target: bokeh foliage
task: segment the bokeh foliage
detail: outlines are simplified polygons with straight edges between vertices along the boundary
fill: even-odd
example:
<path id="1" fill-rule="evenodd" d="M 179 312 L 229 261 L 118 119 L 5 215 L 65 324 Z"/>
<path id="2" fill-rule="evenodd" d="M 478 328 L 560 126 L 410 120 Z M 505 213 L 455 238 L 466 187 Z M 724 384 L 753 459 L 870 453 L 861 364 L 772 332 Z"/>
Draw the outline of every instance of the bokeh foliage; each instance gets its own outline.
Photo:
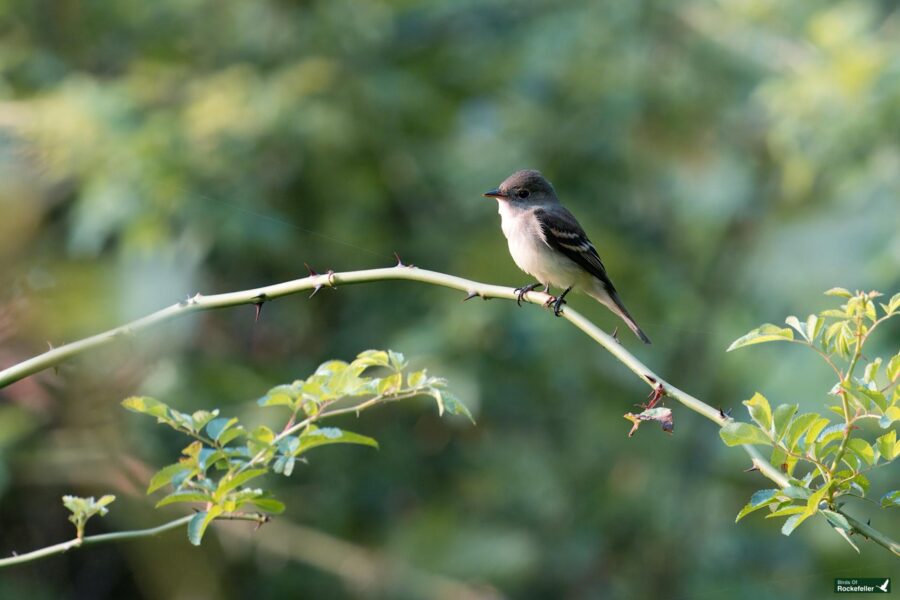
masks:
<path id="1" fill-rule="evenodd" d="M 640 356 L 685 389 L 727 410 L 758 392 L 813 411 L 832 387 L 828 368 L 787 348 L 725 355 L 727 344 L 755 325 L 811 306 L 831 286 L 896 292 L 900 284 L 898 108 L 900 104 L 900 18 L 892 2 L 789 2 L 735 0 L 678 2 L 386 2 L 5 0 L 0 41 L 0 362 L 10 363 L 193 294 L 244 288 L 303 275 L 305 261 L 322 271 L 388 265 L 395 250 L 409 263 L 516 286 L 525 282 L 507 255 L 494 207 L 479 195 L 519 167 L 540 168 L 583 222 L 633 313 L 655 343 Z M 134 424 L 117 403 L 133 393 L 158 396 L 186 414 L 215 405 L 230 415 L 280 381 L 293 381 L 329 357 L 350 357 L 369 347 L 395 347 L 452 380 L 454 389 L 476 412 L 478 427 L 395 406 L 364 415 L 366 432 L 383 442 L 375 457 L 350 447 L 323 453 L 276 491 L 292 508 L 283 516 L 449 576 L 486 583 L 513 597 L 823 597 L 837 575 L 881 576 L 892 567 L 875 547 L 857 556 L 821 522 L 783 539 L 770 520 L 731 521 L 762 481 L 698 419 L 676 408 L 677 432 L 670 438 L 648 427 L 628 441 L 622 414 L 644 399 L 642 386 L 588 340 L 536 308 L 460 299 L 443 290 L 387 283 L 268 303 L 256 325 L 251 307 L 203 315 L 83 358 L 4 390 L 0 417 L 0 527 L 5 551 L 34 548 L 70 537 L 59 496 L 117 494 L 115 510 L 88 525 L 116 530 L 159 523 L 143 492 L 153 470 L 181 447 L 179 436 Z M 193 597 L 372 595 L 317 569 L 263 557 L 248 545 L 207 537 L 201 550 L 186 551 L 182 534 L 148 542 L 98 548 L 19 570 L 0 581 L 2 597 L 172 597 L 175 591 Z M 897 525 L 861 502 L 854 510 L 897 538 Z M 615 319 L 583 297 L 572 303 L 612 329 Z M 872 340 L 874 356 L 896 348 L 895 325 Z"/>

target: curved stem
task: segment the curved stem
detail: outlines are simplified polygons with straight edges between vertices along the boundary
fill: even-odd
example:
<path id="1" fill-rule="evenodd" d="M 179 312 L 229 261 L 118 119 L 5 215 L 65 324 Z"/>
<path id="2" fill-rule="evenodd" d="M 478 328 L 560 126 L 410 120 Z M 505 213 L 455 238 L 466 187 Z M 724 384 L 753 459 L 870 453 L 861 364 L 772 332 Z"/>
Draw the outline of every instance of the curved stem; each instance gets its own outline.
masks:
<path id="1" fill-rule="evenodd" d="M 466 299 L 476 297 L 516 300 L 518 295 L 513 288 L 482 283 L 443 273 L 398 264 L 394 267 L 317 275 L 249 290 L 205 296 L 198 294 L 191 298 L 116 328 L 51 350 L 0 371 L 0 388 L 60 363 L 66 359 L 181 316 L 201 311 L 241 305 L 258 305 L 269 300 L 323 287 L 391 280 L 416 281 L 458 290 L 467 293 Z M 664 393 L 689 409 L 700 414 L 720 426 L 733 421 L 718 410 L 667 382 L 652 371 L 617 341 L 575 310 L 564 306 L 561 315 L 599 344 L 652 388 L 656 389 L 661 386 Z M 754 446 L 742 446 L 759 472 L 781 487 L 789 486 L 789 478 L 764 458 Z M 845 515 L 856 530 L 899 556 L 900 545 L 881 533 Z M 540 305 L 547 303 L 552 297 L 544 292 L 531 291 L 523 295 L 523 300 Z"/>
<path id="2" fill-rule="evenodd" d="M 89 536 L 82 539 L 76 538 L 66 542 L 47 547 L 24 554 L 15 555 L 11 557 L 0 559 L 0 568 L 35 560 L 56 554 L 61 554 L 73 548 L 96 543 L 151 536 L 186 525 L 194 516 L 188 515 L 156 527 L 140 530 L 135 530 Z"/>

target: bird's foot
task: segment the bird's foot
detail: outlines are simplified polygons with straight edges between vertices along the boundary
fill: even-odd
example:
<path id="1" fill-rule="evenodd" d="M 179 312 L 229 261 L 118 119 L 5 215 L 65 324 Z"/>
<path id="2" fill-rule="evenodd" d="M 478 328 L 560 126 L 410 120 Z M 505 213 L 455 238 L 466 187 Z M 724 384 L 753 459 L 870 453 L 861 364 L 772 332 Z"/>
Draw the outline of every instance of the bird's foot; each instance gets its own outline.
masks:
<path id="1" fill-rule="evenodd" d="M 564 299 L 564 294 L 561 294 L 552 304 L 553 312 L 556 317 L 561 317 L 561 311 L 562 305 L 566 303 Z"/>
<path id="2" fill-rule="evenodd" d="M 565 296 L 571 291 L 572 287 L 571 285 L 557 297 L 553 299 L 552 304 L 553 311 L 555 316 L 560 318 L 561 314 L 562 305 L 566 303 L 565 300 Z M 547 306 L 551 305 L 549 302 Z"/>
<path id="3" fill-rule="evenodd" d="M 525 294 L 535 289 L 541 285 L 540 283 L 535 283 L 517 288 L 513 291 L 516 293 L 517 301 L 517 305 L 521 306 L 521 303 L 523 299 Z"/>

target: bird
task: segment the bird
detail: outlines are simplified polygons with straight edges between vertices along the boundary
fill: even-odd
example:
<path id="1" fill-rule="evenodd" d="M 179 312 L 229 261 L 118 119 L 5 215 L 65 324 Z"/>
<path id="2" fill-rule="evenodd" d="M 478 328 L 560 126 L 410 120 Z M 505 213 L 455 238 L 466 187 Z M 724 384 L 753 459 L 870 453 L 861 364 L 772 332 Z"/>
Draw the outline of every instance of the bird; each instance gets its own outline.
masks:
<path id="1" fill-rule="evenodd" d="M 555 315 L 560 316 L 562 305 L 567 294 L 574 288 L 584 292 L 606 306 L 624 321 L 640 340 L 647 344 L 651 343 L 624 305 L 595 248 L 572 213 L 561 204 L 551 183 L 539 171 L 528 169 L 515 172 L 502 182 L 498 188 L 485 192 L 483 196 L 496 199 L 501 220 L 501 228 L 507 240 L 510 253 L 515 263 L 522 270 L 539 281 L 515 289 L 519 306 L 525 294 L 543 285 L 546 294 L 552 285 L 563 290 L 561 294 L 547 302 L 546 306 L 552 306 Z"/>

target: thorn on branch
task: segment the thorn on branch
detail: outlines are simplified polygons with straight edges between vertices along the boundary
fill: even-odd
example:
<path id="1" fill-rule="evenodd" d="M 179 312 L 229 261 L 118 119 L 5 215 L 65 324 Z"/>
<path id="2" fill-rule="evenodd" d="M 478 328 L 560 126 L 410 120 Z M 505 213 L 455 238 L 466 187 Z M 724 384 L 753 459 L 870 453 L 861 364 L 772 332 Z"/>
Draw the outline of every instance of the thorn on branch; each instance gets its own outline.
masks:
<path id="1" fill-rule="evenodd" d="M 721 407 L 718 409 L 719 413 L 719 417 L 723 420 L 727 420 L 731 417 L 732 409 L 730 408 L 726 411 L 724 411 Z"/>
<path id="2" fill-rule="evenodd" d="M 415 268 L 415 264 L 404 264 L 400 256 L 397 252 L 393 253 L 397 261 L 397 265 L 396 263 L 395 267 L 402 267 Z"/>
<path id="3" fill-rule="evenodd" d="M 743 472 L 747 473 L 757 471 L 759 471 L 759 469 L 755 464 L 750 467 L 746 469 L 743 470 Z"/>
<path id="4" fill-rule="evenodd" d="M 328 270 L 326 274 L 329 287 L 334 288 L 335 286 L 335 278 L 334 280 L 335 272 L 332 270 Z M 313 269 L 308 263 L 304 263 L 304 265 L 307 269 L 310 277 L 318 277 L 320 274 Z M 319 284 L 314 287 L 313 291 L 308 298 L 312 298 L 323 286 L 323 284 Z"/>
<path id="5" fill-rule="evenodd" d="M 261 311 L 263 305 L 267 299 L 266 294 L 261 294 L 252 299 L 255 306 L 255 322 L 258 322 L 260 317 Z"/>
<path id="6" fill-rule="evenodd" d="M 479 293 L 475 291 L 469 291 L 467 295 L 464 297 L 463 302 L 470 300 L 474 298 L 479 297 Z"/>
<path id="7" fill-rule="evenodd" d="M 617 343 L 621 344 L 621 343 L 618 337 L 618 326 L 616 326 L 613 331 L 612 330 L 611 336 Z"/>

